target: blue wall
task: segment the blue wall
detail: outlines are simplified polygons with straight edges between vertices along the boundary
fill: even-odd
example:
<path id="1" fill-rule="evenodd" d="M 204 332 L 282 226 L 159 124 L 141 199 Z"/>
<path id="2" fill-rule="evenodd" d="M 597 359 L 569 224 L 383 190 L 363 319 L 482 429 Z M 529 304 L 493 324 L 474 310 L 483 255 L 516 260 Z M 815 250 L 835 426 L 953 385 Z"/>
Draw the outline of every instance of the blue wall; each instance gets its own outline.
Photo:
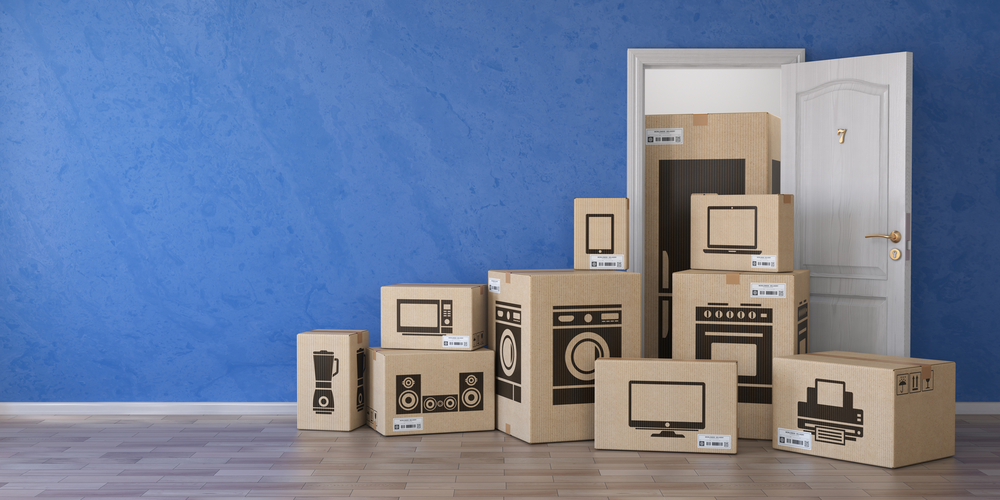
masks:
<path id="1" fill-rule="evenodd" d="M 809 61 L 901 51 L 914 52 L 912 354 L 958 361 L 960 401 L 1000 401 L 1000 316 L 996 312 L 1000 207 L 1000 171 L 997 167 L 1000 3 L 985 1 L 757 1 L 499 2 L 341 2 L 96 2 L 1 2 L 0 27 L 0 401 L 294 401 L 294 334 L 314 328 L 365 328 L 379 341 L 379 286 L 401 282 L 485 282 L 487 269 L 572 267 L 572 197 L 626 195 L 626 49 L 633 47 L 805 47 Z"/>

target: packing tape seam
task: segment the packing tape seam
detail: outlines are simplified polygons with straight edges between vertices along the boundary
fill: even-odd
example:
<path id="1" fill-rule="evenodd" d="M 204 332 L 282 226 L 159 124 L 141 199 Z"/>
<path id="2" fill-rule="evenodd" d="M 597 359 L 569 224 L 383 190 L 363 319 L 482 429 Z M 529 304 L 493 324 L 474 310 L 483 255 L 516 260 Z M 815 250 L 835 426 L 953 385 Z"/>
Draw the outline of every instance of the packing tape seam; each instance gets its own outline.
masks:
<path id="1" fill-rule="evenodd" d="M 893 363 L 905 365 L 903 368 L 910 367 L 921 367 L 921 377 L 926 380 L 931 378 L 932 374 L 932 365 L 926 364 L 911 364 L 888 361 L 875 360 L 869 358 L 846 356 L 823 353 L 807 353 L 813 355 L 834 358 L 863 361 L 871 361 L 887 363 Z"/>

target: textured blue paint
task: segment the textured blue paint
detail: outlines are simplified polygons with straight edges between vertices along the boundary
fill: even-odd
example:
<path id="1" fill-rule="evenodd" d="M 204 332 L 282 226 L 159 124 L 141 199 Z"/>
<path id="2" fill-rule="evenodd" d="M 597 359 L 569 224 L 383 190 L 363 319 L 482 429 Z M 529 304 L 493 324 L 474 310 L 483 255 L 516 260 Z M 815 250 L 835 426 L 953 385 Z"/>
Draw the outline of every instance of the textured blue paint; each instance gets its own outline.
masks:
<path id="1" fill-rule="evenodd" d="M 1000 320 L 994 304 L 1000 268 L 998 136 L 1000 3 L 984 1 L 780 1 L 478 2 L 84 2 L 0 2 L 0 401 L 294 401 L 294 333 L 320 327 L 367 328 L 378 342 L 380 285 L 401 282 L 483 282 L 489 268 L 556 268 L 572 266 L 572 197 L 625 195 L 626 48 L 635 47 L 805 47 L 809 61 L 908 50 L 914 53 L 912 353 L 958 361 L 960 401 L 1000 401 Z"/>

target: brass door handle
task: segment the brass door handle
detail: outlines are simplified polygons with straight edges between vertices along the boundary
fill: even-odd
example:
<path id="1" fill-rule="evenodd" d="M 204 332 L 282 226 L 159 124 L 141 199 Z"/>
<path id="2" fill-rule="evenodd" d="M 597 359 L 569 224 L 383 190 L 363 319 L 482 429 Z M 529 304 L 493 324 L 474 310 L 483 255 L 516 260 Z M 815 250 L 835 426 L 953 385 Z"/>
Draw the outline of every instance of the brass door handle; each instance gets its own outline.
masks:
<path id="1" fill-rule="evenodd" d="M 901 232 L 893 230 L 889 235 L 875 234 L 866 235 L 865 238 L 879 237 L 889 239 L 892 243 L 897 243 L 901 241 Z"/>

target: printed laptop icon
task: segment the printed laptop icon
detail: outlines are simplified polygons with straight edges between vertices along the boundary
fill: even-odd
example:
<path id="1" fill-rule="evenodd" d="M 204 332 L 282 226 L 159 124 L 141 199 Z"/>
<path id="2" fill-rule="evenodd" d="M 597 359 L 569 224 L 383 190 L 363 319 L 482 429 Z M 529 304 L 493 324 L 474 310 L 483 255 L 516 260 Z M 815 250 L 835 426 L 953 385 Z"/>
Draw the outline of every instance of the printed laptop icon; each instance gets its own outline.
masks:
<path id="1" fill-rule="evenodd" d="M 710 254 L 727 254 L 760 255 L 763 251 L 757 249 L 758 225 L 758 210 L 756 206 L 708 206 L 707 211 L 707 242 L 703 252 Z"/>

